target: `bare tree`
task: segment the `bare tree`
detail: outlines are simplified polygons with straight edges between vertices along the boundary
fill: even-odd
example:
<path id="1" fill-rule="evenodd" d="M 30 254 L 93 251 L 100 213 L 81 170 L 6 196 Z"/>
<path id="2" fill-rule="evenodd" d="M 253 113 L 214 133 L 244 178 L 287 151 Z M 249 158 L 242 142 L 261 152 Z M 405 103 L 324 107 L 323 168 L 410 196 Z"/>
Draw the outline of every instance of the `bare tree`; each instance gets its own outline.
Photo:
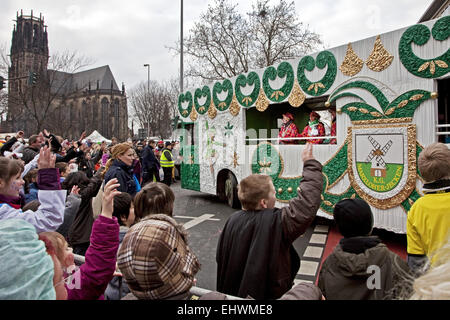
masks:
<path id="1" fill-rule="evenodd" d="M 256 0 L 251 12 L 243 15 L 237 11 L 237 5 L 233 5 L 227 0 L 214 0 L 213 4 L 208 6 L 207 11 L 201 15 L 199 20 L 189 32 L 188 37 L 184 39 L 184 52 L 188 58 L 187 64 L 186 77 L 211 81 L 229 78 L 248 71 L 249 69 L 265 67 L 287 59 L 298 57 L 315 49 L 322 43 L 319 35 L 312 32 L 299 21 L 295 11 L 295 2 L 287 3 L 283 0 L 271 8 L 268 4 L 269 0 Z M 180 53 L 180 42 L 175 48 L 170 48 Z"/>
<path id="2" fill-rule="evenodd" d="M 172 131 L 171 122 L 176 113 L 176 99 L 178 95 L 178 84 L 177 80 L 171 80 L 166 82 L 160 83 L 151 80 L 149 90 L 146 83 L 142 82 L 130 90 L 128 96 L 130 105 L 131 117 L 135 119 L 139 124 L 141 128 L 147 128 L 148 130 L 147 134 L 150 136 L 157 136 L 165 138 L 169 138 Z"/>
<path id="3" fill-rule="evenodd" d="M 258 68 L 272 65 L 280 61 L 302 56 L 317 48 L 322 42 L 319 35 L 311 31 L 300 22 L 296 14 L 294 2 L 287 3 L 286 1 L 282 0 L 276 5 L 272 7 L 268 6 L 269 0 L 258 0 L 253 6 L 253 10 L 248 14 L 250 19 L 250 25 L 252 29 L 250 34 L 252 38 L 252 59 Z"/>

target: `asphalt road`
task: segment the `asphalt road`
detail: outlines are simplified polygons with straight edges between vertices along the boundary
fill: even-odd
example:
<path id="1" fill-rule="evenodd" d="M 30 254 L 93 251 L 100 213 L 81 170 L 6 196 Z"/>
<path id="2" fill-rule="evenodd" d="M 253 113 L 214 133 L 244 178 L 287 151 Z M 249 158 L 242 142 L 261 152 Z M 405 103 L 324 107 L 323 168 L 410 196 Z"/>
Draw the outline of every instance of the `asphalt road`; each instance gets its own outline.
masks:
<path id="1" fill-rule="evenodd" d="M 188 240 L 191 248 L 195 253 L 199 259 L 202 266 L 197 276 L 197 286 L 205 289 L 216 290 L 216 277 L 217 265 L 215 260 L 217 244 L 220 234 L 228 218 L 235 210 L 219 200 L 217 196 L 189 190 L 181 189 L 181 183 L 177 182 L 171 186 L 175 194 L 175 201 L 173 214 L 176 220 L 184 225 L 188 232 L 189 236 Z M 328 227 L 324 226 L 317 226 L 315 221 L 308 229 L 304 235 L 299 238 L 293 244 L 302 260 L 302 264 L 297 277 L 297 281 L 314 281 L 316 276 L 326 239 L 327 235 Z"/>

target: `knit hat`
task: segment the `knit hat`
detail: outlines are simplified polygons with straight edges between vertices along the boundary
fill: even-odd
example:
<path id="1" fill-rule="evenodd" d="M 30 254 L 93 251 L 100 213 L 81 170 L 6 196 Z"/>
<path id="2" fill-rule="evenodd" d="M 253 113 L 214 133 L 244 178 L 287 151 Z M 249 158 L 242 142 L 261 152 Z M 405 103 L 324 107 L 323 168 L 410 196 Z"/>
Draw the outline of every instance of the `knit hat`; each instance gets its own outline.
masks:
<path id="1" fill-rule="evenodd" d="M 21 219 L 0 220 L 0 300 L 56 300 L 56 294 L 53 287 L 54 265 L 51 257 L 47 254 L 44 242 L 38 239 L 38 235 L 33 225 Z"/>
<path id="2" fill-rule="evenodd" d="M 317 118 L 315 119 L 320 119 L 321 118 L 320 114 L 316 113 L 318 112 L 313 111 L 309 114 L 312 115 L 313 115 Z"/>
<path id="3" fill-rule="evenodd" d="M 285 116 L 291 120 L 294 120 L 294 116 L 289 112 L 287 112 L 282 115 Z"/>
<path id="4" fill-rule="evenodd" d="M 370 207 L 363 199 L 345 199 L 338 202 L 335 206 L 333 213 L 334 219 L 341 234 L 345 237 L 366 236 L 371 233 L 373 225 L 373 215 Z"/>
<path id="5" fill-rule="evenodd" d="M 118 265 L 132 293 L 139 299 L 166 299 L 186 292 L 194 285 L 194 277 L 201 267 L 197 258 L 187 245 L 187 234 L 184 228 L 172 218 L 163 214 L 149 215 L 129 229 L 122 242 L 118 255 Z"/>

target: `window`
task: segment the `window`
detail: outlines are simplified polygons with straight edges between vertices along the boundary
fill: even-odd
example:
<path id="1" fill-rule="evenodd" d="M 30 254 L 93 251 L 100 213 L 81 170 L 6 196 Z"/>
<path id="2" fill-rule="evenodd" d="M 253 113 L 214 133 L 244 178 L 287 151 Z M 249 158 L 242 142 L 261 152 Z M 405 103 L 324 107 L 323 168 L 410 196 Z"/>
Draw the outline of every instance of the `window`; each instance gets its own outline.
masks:
<path id="1" fill-rule="evenodd" d="M 109 102 L 107 98 L 103 98 L 101 101 L 101 126 L 102 130 L 101 134 L 108 138 L 109 136 L 110 138 L 109 129 L 109 119 L 108 115 L 109 115 L 108 109 L 109 105 Z"/>
<path id="2" fill-rule="evenodd" d="M 449 89 L 450 85 L 450 78 L 446 78 L 448 79 L 438 80 L 438 124 L 437 128 L 438 134 L 438 141 L 443 143 L 450 144 L 450 102 L 449 104 L 450 97 L 450 93 Z"/>

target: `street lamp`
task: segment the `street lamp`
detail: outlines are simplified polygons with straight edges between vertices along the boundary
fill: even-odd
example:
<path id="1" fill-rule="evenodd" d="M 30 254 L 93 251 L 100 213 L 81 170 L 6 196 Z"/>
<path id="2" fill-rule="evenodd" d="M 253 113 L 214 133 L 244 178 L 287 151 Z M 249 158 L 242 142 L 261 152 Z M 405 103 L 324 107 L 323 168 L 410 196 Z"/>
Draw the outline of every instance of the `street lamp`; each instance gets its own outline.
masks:
<path id="1" fill-rule="evenodd" d="M 181 4 L 180 31 L 180 50 L 181 48 L 180 55 L 180 93 L 183 93 L 183 50 L 184 50 L 183 45 L 183 0 L 181 0 Z"/>
<path id="2" fill-rule="evenodd" d="M 149 89 L 150 73 L 150 65 L 148 64 L 144 64 L 144 67 L 147 67 L 148 71 L 148 76 L 147 87 L 149 93 Z"/>
<path id="3" fill-rule="evenodd" d="M 149 88 L 150 76 L 150 65 L 148 64 L 144 64 L 144 67 L 147 67 L 148 71 L 148 75 L 147 88 L 147 99 L 150 99 L 150 92 Z M 150 126 L 148 122 L 147 125 L 147 136 L 150 136 Z"/>

